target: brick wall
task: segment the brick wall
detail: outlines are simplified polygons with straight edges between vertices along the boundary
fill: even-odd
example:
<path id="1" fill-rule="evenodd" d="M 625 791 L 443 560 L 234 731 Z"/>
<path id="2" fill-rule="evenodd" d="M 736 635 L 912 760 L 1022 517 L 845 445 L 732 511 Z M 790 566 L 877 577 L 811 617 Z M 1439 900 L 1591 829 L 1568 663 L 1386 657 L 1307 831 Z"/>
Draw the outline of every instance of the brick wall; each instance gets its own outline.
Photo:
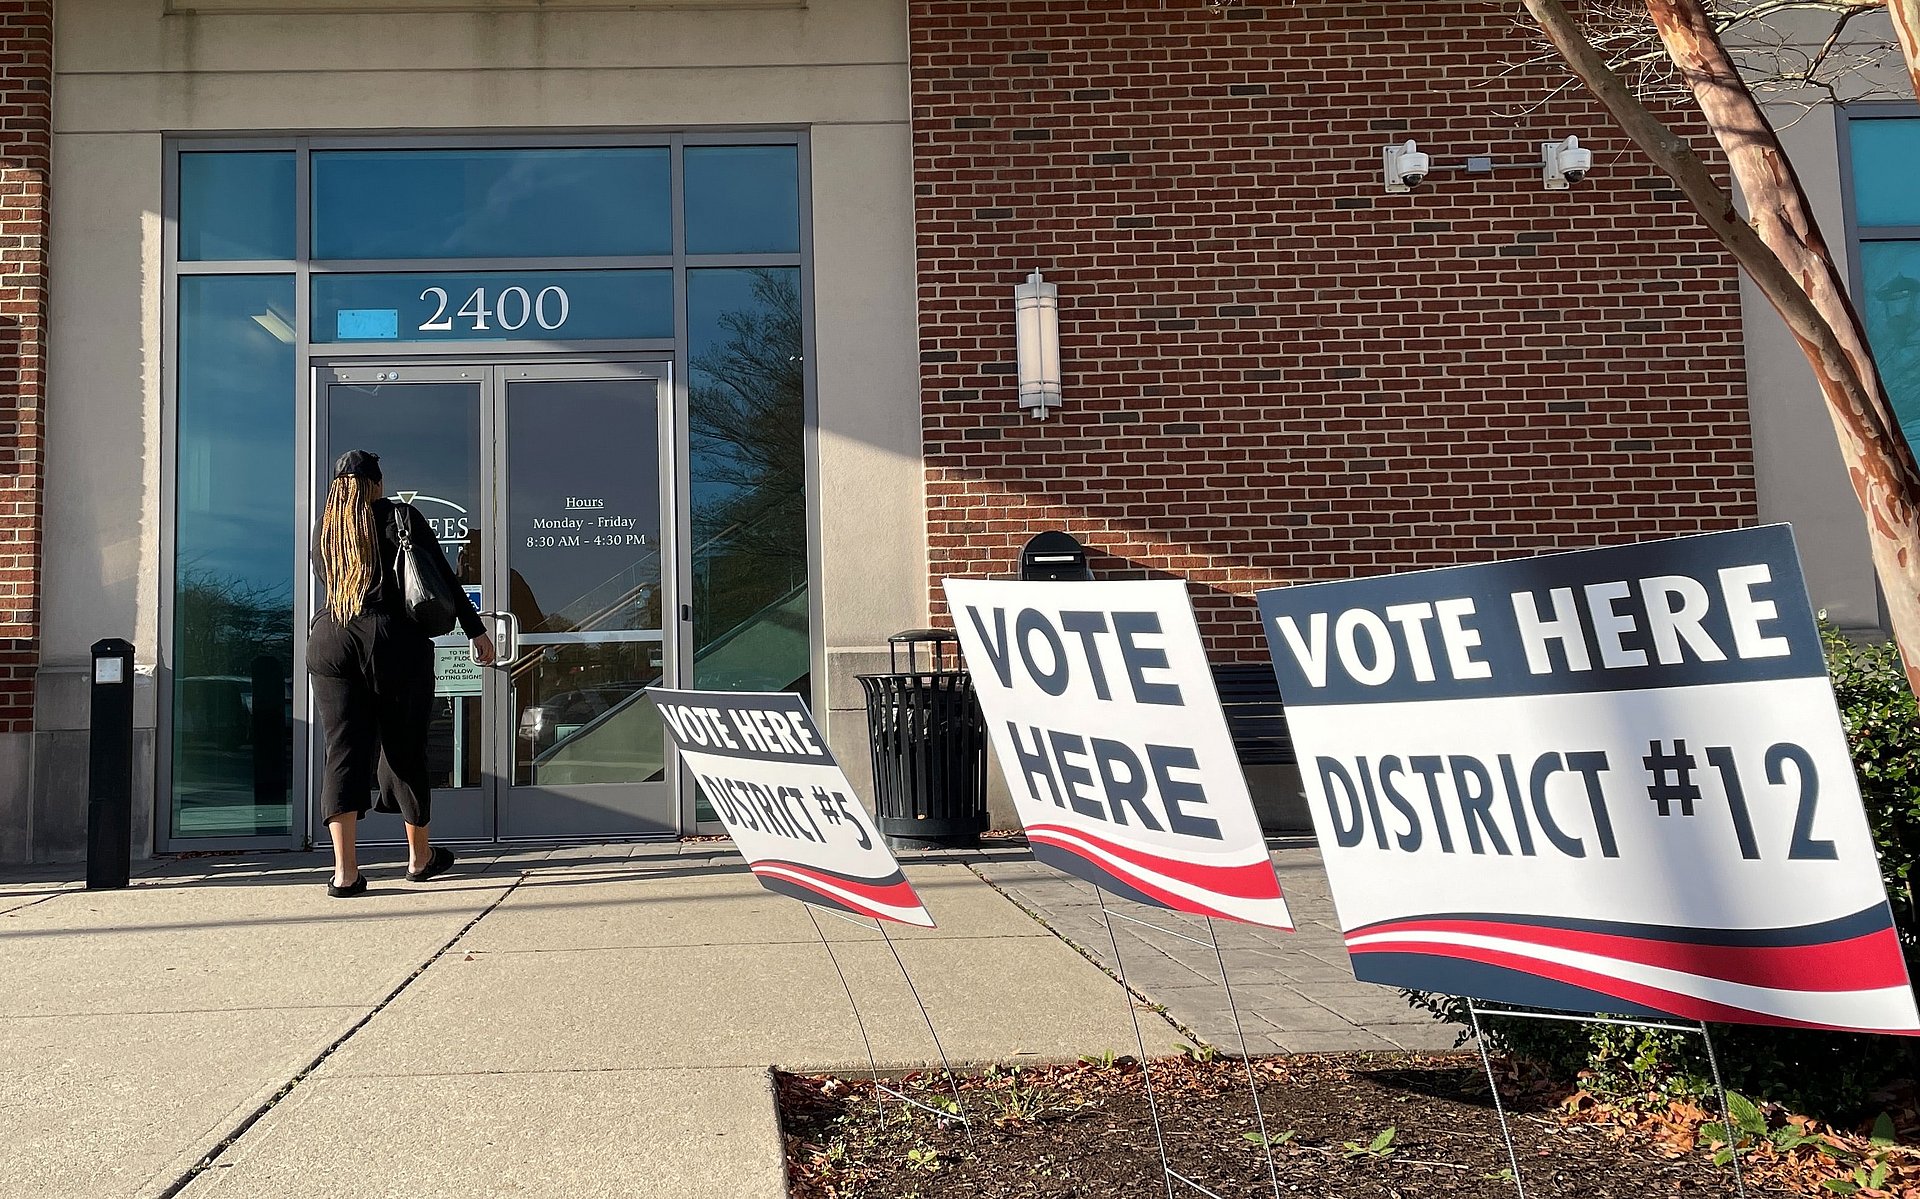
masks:
<path id="1" fill-rule="evenodd" d="M 1509 4 L 1279 4 L 1216 16 L 1198 0 L 911 0 L 912 71 L 921 343 L 932 577 L 1008 573 L 1031 532 L 1063 527 L 1099 551 L 1101 576 L 1188 578 L 1212 649 L 1223 658 L 1262 655 L 1250 593 L 1281 582 L 1339 578 L 1734 527 L 1756 518 L 1735 270 L 1670 186 L 1578 89 L 1550 98 L 1562 77 L 1545 68 L 1506 70 L 1533 52 Z M 1060 286 L 1066 407 L 1042 423 L 1017 411 L 1011 291 L 1035 266 Z M 1595 152 L 1592 177 L 1569 192 L 1545 192 L 1538 168 L 1472 175 L 1450 170 L 1470 153 L 1537 165 L 1540 143 L 1574 133 Z M 1408 196 L 1382 192 L 1381 147 L 1411 136 L 1436 160 L 1430 184 Z"/>
<path id="2" fill-rule="evenodd" d="M 44 444 L 47 191 L 52 73 L 52 0 L 0 0 L 0 732 L 31 732 L 34 677 L 38 663 Z"/>

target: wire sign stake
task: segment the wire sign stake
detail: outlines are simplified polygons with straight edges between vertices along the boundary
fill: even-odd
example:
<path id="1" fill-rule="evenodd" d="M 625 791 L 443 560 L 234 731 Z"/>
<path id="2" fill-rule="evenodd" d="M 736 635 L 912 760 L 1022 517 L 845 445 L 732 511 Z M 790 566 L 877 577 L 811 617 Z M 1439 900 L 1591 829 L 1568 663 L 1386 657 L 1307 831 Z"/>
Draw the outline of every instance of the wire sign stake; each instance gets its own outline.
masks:
<path id="1" fill-rule="evenodd" d="M 1114 921 L 1131 922 L 1214 949 L 1243 1058 L 1247 1045 L 1212 923 L 1217 917 L 1291 931 L 1294 927 L 1224 715 L 1183 581 L 1001 581 L 948 579 L 944 590 L 999 761 L 1036 860 L 1095 886 L 1134 1029 L 1169 1198 L 1176 1184 L 1207 1197 L 1216 1193 L 1171 1165 L 1147 1055 Z M 1107 906 L 1105 894 L 1207 921 L 1206 940 L 1136 919 Z M 1279 1196 L 1276 1169 L 1250 1061 L 1247 1074 L 1270 1178 Z"/>
<path id="2" fill-rule="evenodd" d="M 1734 1192 L 1738 1199 L 1746 1199 L 1737 1135 L 1732 1121 L 1730 1103 L 1722 1078 L 1709 1026 L 1704 1022 L 1680 1023 L 1583 1014 L 1519 1010 L 1506 1007 L 1481 1005 L 1469 998 L 1466 1003 L 1475 1039 L 1487 1077 L 1519 1199 L 1526 1199 L 1527 1195 L 1516 1145 L 1500 1093 L 1480 1017 L 1485 1015 L 1580 1024 L 1600 1024 L 1698 1035 L 1702 1039 L 1722 1117 L 1721 1129 L 1727 1134 Z"/>
<path id="3" fill-rule="evenodd" d="M 972 1133 L 954 1072 L 926 1005 L 886 927 L 886 921 L 931 929 L 935 924 L 857 798 L 801 698 L 791 693 L 709 692 L 649 688 L 669 735 L 763 888 L 802 902 L 847 996 L 877 1091 L 944 1119 L 959 1118 L 971 1142 Z M 956 1107 L 949 1113 L 884 1084 L 855 993 L 832 943 L 813 914 L 816 907 L 859 928 L 878 932 L 897 966 L 930 1035 Z"/>
<path id="4" fill-rule="evenodd" d="M 1096 887 L 1095 892 L 1104 926 L 1108 933 L 1123 997 L 1130 1015 L 1143 1075 L 1143 1085 L 1149 1105 L 1150 1117 L 1154 1130 L 1168 1199 L 1174 1199 L 1173 1181 L 1176 1176 L 1168 1156 L 1163 1127 L 1152 1087 L 1150 1062 L 1139 1020 L 1135 993 L 1127 982 L 1124 962 L 1102 891 Z"/>
<path id="5" fill-rule="evenodd" d="M 874 919 L 873 926 L 880 934 L 893 958 L 921 1016 L 940 1060 L 943 1072 L 955 1105 L 954 1111 L 963 1126 L 970 1145 L 973 1141 L 973 1135 L 955 1073 L 931 1016 L 907 967 L 885 926 L 880 920 Z"/>
<path id="6" fill-rule="evenodd" d="M 1246 1037 L 1232 993 L 1226 965 L 1212 919 L 1206 921 L 1208 939 L 1203 940 L 1171 928 L 1132 916 L 1109 906 L 1100 891 L 1096 889 L 1100 911 L 1113 951 L 1115 965 L 1133 1023 L 1137 1043 L 1140 1048 L 1144 1081 L 1165 1175 L 1170 1180 L 1205 1195 L 1215 1195 L 1213 1191 L 1173 1168 L 1166 1148 L 1139 1021 L 1135 993 L 1126 979 L 1124 963 L 1114 920 L 1147 929 L 1213 950 L 1238 1043 L 1254 1114 L 1259 1143 L 1266 1160 L 1271 1187 L 1277 1199 L 1281 1199 L 1278 1171 Z"/>

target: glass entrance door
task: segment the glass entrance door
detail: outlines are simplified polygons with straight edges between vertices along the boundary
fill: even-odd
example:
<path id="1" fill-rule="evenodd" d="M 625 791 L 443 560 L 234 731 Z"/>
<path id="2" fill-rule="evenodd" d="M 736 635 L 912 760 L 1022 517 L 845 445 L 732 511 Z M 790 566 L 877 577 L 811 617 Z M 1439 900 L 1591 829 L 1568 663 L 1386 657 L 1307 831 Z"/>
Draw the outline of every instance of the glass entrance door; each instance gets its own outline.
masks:
<path id="1" fill-rule="evenodd" d="M 670 444 L 654 379 L 635 373 L 613 375 L 598 367 L 533 369 L 501 368 L 503 407 L 501 526 L 508 533 L 499 561 L 512 627 L 502 742 L 508 745 L 496 818 L 501 838 L 673 834 L 678 826 L 659 715 L 644 688 L 667 681 L 669 664 L 666 530 L 662 444 Z"/>
<path id="2" fill-rule="evenodd" d="M 483 519 L 492 480 L 484 448 L 493 442 L 489 373 L 485 367 L 437 367 L 348 369 L 323 373 L 318 390 L 320 419 L 314 514 L 321 513 L 334 460 L 348 449 L 367 449 L 379 454 L 387 496 L 412 502 L 438 533 L 442 548 L 471 595 L 479 588 L 492 523 Z M 492 840 L 495 826 L 486 784 L 484 679 L 479 669 L 462 667 L 470 658 L 465 639 L 457 633 L 436 639 L 436 692 L 428 745 L 434 836 L 451 841 Z M 397 815 L 370 813 L 362 825 L 361 838 L 373 841 L 404 839 Z M 323 760 L 315 727 L 312 780 L 317 795 Z M 315 841 L 324 845 L 328 835 L 316 813 Z M 315 610 L 325 603 L 316 586 Z"/>
<path id="3" fill-rule="evenodd" d="M 663 364 L 334 367 L 317 372 L 319 497 L 334 457 L 352 447 L 380 453 L 388 496 L 412 502 L 433 526 L 458 576 L 487 617 L 501 658 L 494 669 L 474 666 L 462 635 L 443 636 L 436 647 L 436 697 L 429 743 L 437 839 L 470 840 L 668 836 L 677 834 L 679 809 L 658 718 L 644 688 L 677 680 L 676 638 L 666 617 L 678 611 L 673 531 L 673 429 Z M 369 841 L 400 838 L 398 817 L 374 814 L 362 833 Z"/>

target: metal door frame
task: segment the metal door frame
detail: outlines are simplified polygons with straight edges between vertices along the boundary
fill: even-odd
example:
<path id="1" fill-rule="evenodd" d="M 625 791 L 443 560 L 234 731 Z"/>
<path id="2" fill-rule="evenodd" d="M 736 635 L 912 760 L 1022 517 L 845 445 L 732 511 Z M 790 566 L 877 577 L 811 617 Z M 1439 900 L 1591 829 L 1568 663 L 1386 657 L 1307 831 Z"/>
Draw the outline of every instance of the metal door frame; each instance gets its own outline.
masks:
<path id="1" fill-rule="evenodd" d="M 613 354 L 546 354 L 316 355 L 307 362 L 307 440 L 311 511 L 317 519 L 331 471 L 326 456 L 326 386 L 332 382 L 477 383 L 480 391 L 480 481 L 485 517 L 497 532 L 482 567 L 484 596 L 508 596 L 505 530 L 507 451 L 504 441 L 506 386 L 513 371 L 523 379 L 652 379 L 655 385 L 662 535 L 670 540 L 662 556 L 662 622 L 663 678 L 673 686 L 683 663 L 691 661 L 691 623 L 684 593 L 690 568 L 687 432 L 670 352 Z M 662 781 L 632 786 L 661 786 L 675 825 L 663 833 L 603 837 L 566 834 L 501 838 L 499 816 L 512 780 L 514 724 L 505 670 L 488 670 L 482 696 L 481 801 L 488 844 L 527 844 L 619 840 L 667 840 L 696 832 L 693 789 L 670 742 Z M 306 738 L 304 794 L 295 801 L 304 821 L 297 825 L 320 846 L 327 842 L 326 830 L 318 825 L 317 794 L 321 745 L 310 685 L 297 690 L 296 735 Z M 304 616 L 296 633 L 296 661 L 304 667 L 308 625 L 319 598 L 314 588 L 308 588 Z M 311 549 L 312 521 L 296 527 L 303 561 Z M 367 371 L 392 376 L 382 381 L 350 378 Z M 363 839 L 363 844 L 387 844 L 386 839 Z"/>

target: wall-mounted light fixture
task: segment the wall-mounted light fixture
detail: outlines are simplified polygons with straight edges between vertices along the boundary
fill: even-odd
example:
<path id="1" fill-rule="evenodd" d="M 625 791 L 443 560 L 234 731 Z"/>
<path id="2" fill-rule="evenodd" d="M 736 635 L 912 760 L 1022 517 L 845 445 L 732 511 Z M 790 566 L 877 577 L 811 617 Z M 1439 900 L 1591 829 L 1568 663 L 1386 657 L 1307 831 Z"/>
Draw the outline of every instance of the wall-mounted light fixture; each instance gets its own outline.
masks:
<path id="1" fill-rule="evenodd" d="M 1035 270 L 1025 282 L 1016 286 L 1015 297 L 1019 404 L 1022 409 L 1032 409 L 1036 419 L 1045 419 L 1050 408 L 1059 406 L 1062 398 L 1059 339 L 1059 311 L 1056 285 L 1044 281 L 1040 270 Z"/>
<path id="2" fill-rule="evenodd" d="M 1387 193 L 1407 193 L 1422 183 L 1431 169 L 1431 159 L 1427 154 L 1420 152 L 1414 140 L 1408 140 L 1402 144 L 1389 145 L 1383 148 L 1384 184 Z"/>
<path id="3" fill-rule="evenodd" d="M 1592 156 L 1590 151 L 1581 147 L 1577 136 L 1569 136 L 1561 142 L 1542 143 L 1542 174 L 1545 188 L 1549 190 L 1566 190 L 1583 179 L 1592 167 Z"/>
<path id="4" fill-rule="evenodd" d="M 1497 161 L 1490 155 L 1470 156 L 1454 165 L 1437 164 L 1411 140 L 1384 147 L 1382 152 L 1384 188 L 1388 193 L 1406 193 L 1421 185 L 1435 171 L 1462 171 L 1468 174 L 1485 174 L 1505 170 L 1537 170 L 1541 172 L 1544 186 L 1549 190 L 1565 190 L 1584 179 L 1592 171 L 1592 152 L 1581 146 L 1577 136 L 1569 136 L 1558 142 L 1542 143 L 1540 157 L 1534 160 Z"/>

